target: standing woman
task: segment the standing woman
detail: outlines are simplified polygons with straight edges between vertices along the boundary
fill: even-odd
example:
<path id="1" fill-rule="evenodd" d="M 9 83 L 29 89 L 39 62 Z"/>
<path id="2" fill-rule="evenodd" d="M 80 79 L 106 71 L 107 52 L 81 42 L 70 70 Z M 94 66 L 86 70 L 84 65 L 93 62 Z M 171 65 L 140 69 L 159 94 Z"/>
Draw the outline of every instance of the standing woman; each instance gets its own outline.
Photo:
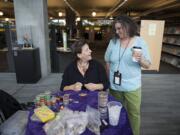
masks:
<path id="1" fill-rule="evenodd" d="M 115 19 L 115 20 L 113 24 L 114 36 L 110 41 L 106 51 L 105 54 L 106 67 L 107 73 L 109 77 L 110 83 L 110 93 L 117 99 L 121 101 L 127 110 L 130 122 L 133 132 L 134 135 L 139 135 L 140 133 L 140 116 L 141 94 L 141 68 L 149 68 L 151 64 L 147 45 L 144 40 L 140 37 L 136 36 L 137 32 L 137 26 L 129 17 L 125 16 L 120 16 Z M 134 47 L 138 48 L 138 52 L 133 51 Z"/>

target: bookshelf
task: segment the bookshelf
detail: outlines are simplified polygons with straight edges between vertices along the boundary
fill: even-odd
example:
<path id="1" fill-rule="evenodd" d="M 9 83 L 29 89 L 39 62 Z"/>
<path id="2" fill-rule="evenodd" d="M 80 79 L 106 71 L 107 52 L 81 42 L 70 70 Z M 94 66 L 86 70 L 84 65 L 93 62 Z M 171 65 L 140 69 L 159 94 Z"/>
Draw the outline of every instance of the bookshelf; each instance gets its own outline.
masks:
<path id="1" fill-rule="evenodd" d="M 165 28 L 164 32 L 163 43 L 162 51 L 161 60 L 174 66 L 178 68 L 180 68 L 180 26 L 178 25 L 167 25 Z"/>

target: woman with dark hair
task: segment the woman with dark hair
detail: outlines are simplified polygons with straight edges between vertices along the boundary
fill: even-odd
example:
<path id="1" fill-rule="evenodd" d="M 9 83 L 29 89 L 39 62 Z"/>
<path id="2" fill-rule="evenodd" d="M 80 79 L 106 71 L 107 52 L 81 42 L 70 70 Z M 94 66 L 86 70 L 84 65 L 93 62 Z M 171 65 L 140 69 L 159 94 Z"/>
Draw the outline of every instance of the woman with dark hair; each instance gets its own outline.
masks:
<path id="1" fill-rule="evenodd" d="M 105 68 L 98 62 L 95 60 L 93 60 L 91 54 L 92 52 L 88 45 L 87 41 L 83 40 L 78 40 L 80 41 L 76 41 L 73 45 L 73 51 L 75 55 L 76 58 L 75 59 L 65 70 L 62 81 L 60 90 L 70 90 L 79 91 L 83 89 L 86 89 L 91 91 L 98 90 L 106 90 L 109 86 L 108 80 L 106 74 Z"/>
<path id="2" fill-rule="evenodd" d="M 140 127 L 140 116 L 141 94 L 141 68 L 149 68 L 151 64 L 150 56 L 148 51 L 148 47 L 144 40 L 140 37 L 136 36 L 137 32 L 137 26 L 129 17 L 125 16 L 118 16 L 114 21 L 113 25 L 114 35 L 112 39 L 110 41 L 105 54 L 106 67 L 110 82 L 110 93 L 116 98 L 121 101 L 127 110 L 130 122 L 133 132 L 134 135 L 139 135 Z"/>

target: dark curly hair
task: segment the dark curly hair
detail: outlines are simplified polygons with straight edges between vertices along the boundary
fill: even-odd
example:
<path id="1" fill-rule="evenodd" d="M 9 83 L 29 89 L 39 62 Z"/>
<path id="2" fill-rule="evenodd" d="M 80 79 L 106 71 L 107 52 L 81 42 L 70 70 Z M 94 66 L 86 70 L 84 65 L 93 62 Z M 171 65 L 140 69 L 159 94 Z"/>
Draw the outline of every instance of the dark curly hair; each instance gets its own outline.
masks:
<path id="1" fill-rule="evenodd" d="M 79 39 L 78 41 L 74 41 L 76 42 L 72 44 L 71 48 L 73 53 L 74 53 L 76 61 L 77 60 L 79 60 L 78 56 L 76 55 L 82 52 L 82 48 L 85 44 L 89 44 L 89 42 L 87 40 L 83 39 Z"/>
<path id="2" fill-rule="evenodd" d="M 124 15 L 120 16 L 119 16 L 116 18 L 115 19 L 113 23 L 112 30 L 113 28 L 113 38 L 117 39 L 118 38 L 119 38 L 117 34 L 116 35 L 115 25 L 116 23 L 120 23 L 122 26 L 126 31 L 127 36 L 132 37 L 136 35 L 137 35 L 137 28 L 138 28 L 136 23 L 129 17 Z"/>

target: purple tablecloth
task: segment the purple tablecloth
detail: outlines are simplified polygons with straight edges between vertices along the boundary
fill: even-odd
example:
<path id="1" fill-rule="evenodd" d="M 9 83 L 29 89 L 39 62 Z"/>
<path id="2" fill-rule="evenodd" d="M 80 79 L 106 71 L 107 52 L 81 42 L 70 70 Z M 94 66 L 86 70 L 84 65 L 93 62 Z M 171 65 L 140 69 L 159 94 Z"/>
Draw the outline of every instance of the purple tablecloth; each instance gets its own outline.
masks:
<path id="1" fill-rule="evenodd" d="M 92 92 L 90 91 L 84 90 L 80 92 L 67 91 L 63 93 L 69 93 L 71 98 L 75 100 L 80 102 L 78 103 L 73 103 L 73 102 L 68 105 L 69 108 L 73 110 L 85 111 L 86 110 L 86 106 L 89 105 L 92 107 L 97 108 L 97 102 L 98 96 L 97 91 Z M 101 134 L 102 135 L 132 135 L 132 131 L 129 122 L 126 110 L 125 111 L 124 106 L 121 111 L 120 119 L 119 122 L 118 126 L 116 126 L 114 127 L 109 125 L 106 129 L 105 128 Z M 46 135 L 42 127 L 43 127 L 44 123 L 39 122 L 35 121 L 33 121 L 29 118 L 32 116 L 33 112 L 34 111 L 31 111 L 29 117 L 27 126 L 26 131 L 26 135 Z M 86 130 L 82 135 L 94 135 L 94 133 L 93 133 L 87 129 Z M 87 93 L 87 96 L 79 96 L 79 93 Z M 116 100 L 111 96 L 109 96 L 109 101 Z M 64 94 L 61 92 L 57 94 Z"/>

